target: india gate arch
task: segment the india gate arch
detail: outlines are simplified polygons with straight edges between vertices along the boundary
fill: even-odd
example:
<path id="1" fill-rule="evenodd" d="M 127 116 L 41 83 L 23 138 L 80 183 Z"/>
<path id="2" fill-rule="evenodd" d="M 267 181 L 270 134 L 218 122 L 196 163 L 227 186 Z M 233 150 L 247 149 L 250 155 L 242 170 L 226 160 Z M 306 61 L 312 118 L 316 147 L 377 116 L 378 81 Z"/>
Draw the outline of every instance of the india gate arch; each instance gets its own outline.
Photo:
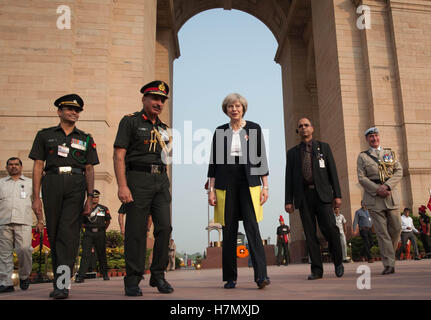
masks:
<path id="1" fill-rule="evenodd" d="M 414 207 L 427 200 L 427 184 L 420 176 L 423 172 L 430 178 L 430 162 L 418 162 L 414 153 L 409 153 L 408 143 L 419 130 L 420 121 L 409 116 L 414 106 L 403 100 L 409 77 L 401 77 L 407 65 L 401 66 L 399 56 L 405 54 L 396 45 L 405 38 L 400 27 L 407 15 L 421 17 L 423 22 L 430 15 L 431 5 L 416 1 L 354 0 L 215 0 L 211 1 L 195 0 L 165 1 L 157 2 L 156 75 L 172 84 L 172 62 L 180 55 L 177 33 L 185 22 L 193 16 L 206 10 L 218 8 L 243 11 L 257 18 L 270 29 L 278 43 L 278 49 L 274 61 L 281 65 L 286 150 L 299 142 L 298 138 L 294 131 L 298 118 L 303 115 L 313 120 L 316 138 L 330 143 L 336 161 L 343 198 L 342 210 L 348 222 L 348 239 L 352 234 L 351 226 L 355 212 L 360 206 L 362 190 L 357 181 L 356 168 L 356 159 L 359 152 L 368 149 L 363 134 L 366 128 L 375 125 L 382 130 L 382 145 L 389 146 L 395 150 L 403 166 L 405 178 L 401 184 L 402 202 L 404 206 Z M 299 262 L 306 255 L 302 227 L 298 211 L 289 217 L 292 228 L 291 256 L 294 262 Z M 366 23 L 371 23 L 371 29 L 364 29 Z M 431 85 L 430 77 L 426 76 L 427 83 Z M 365 14 L 372 20 L 364 21 Z M 431 112 L 431 105 L 427 102 L 427 108 Z M 425 142 L 428 149 L 431 143 Z M 418 181 L 422 189 L 417 188 Z M 428 58 L 428 68 L 431 63 Z"/>
<path id="2" fill-rule="evenodd" d="M 35 2 L 23 0 L 2 0 L 0 4 L 1 25 L 0 72 L 0 159 L 8 159 L 10 155 L 19 156 L 24 162 L 24 175 L 31 176 L 32 162 L 27 157 L 36 132 L 40 129 L 58 124 L 52 102 L 63 94 L 77 92 L 85 98 L 86 108 L 79 121 L 79 128 L 92 133 L 98 145 L 100 164 L 96 168 L 96 184 L 101 192 L 101 202 L 114 210 L 119 207 L 119 201 L 114 196 L 117 192 L 112 162 L 113 145 L 117 127 L 122 116 L 135 111 L 140 102 L 139 90 L 142 84 L 157 78 L 172 84 L 173 61 L 181 55 L 177 34 L 183 24 L 196 14 L 211 9 L 239 10 L 254 16 L 266 25 L 279 43 L 275 61 L 281 66 L 286 150 L 299 142 L 294 130 L 298 116 L 309 116 L 315 125 L 316 137 L 330 144 L 336 161 L 343 197 L 342 211 L 350 224 L 355 210 L 359 207 L 362 190 L 356 178 L 356 158 L 359 152 L 367 148 L 362 132 L 374 124 L 381 130 L 382 144 L 395 150 L 404 169 L 404 178 L 401 184 L 402 207 L 412 207 L 415 214 L 418 206 L 427 202 L 431 176 L 431 143 L 429 136 L 431 125 L 431 59 L 429 55 L 431 43 L 431 1 L 415 0 L 118 0 L 66 1 L 71 13 L 71 29 L 56 28 L 58 2 L 51 1 Z M 300 219 L 298 211 L 290 218 L 293 230 L 291 254 L 297 262 L 304 255 Z M 357 22 L 361 15 L 357 11 L 360 6 L 369 10 L 371 29 L 358 28 Z M 171 98 L 161 119 L 171 125 L 174 102 Z M 1 168 L 0 175 L 6 175 L 5 169 Z"/>

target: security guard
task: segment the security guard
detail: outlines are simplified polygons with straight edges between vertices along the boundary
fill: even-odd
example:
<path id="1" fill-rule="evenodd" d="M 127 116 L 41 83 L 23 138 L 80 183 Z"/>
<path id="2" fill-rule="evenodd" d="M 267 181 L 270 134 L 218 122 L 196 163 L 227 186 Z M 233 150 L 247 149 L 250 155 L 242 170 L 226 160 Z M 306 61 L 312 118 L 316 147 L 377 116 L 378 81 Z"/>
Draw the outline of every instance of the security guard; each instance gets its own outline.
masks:
<path id="1" fill-rule="evenodd" d="M 38 218 L 37 231 L 40 232 L 43 228 L 42 202 L 40 196 L 41 189 L 46 220 L 48 237 L 51 246 L 52 264 L 54 275 L 54 291 L 50 293 L 50 297 L 57 299 L 67 298 L 69 294 L 69 283 L 63 279 L 65 275 L 73 276 L 73 269 L 79 246 L 80 228 L 80 214 L 88 215 L 91 209 L 94 183 L 94 166 L 99 163 L 96 146 L 91 135 L 80 130 L 75 125 L 84 106 L 83 99 L 74 93 L 58 98 L 53 104 L 58 108 L 57 113 L 60 119 L 60 125 L 40 130 L 36 136 L 29 157 L 34 160 L 33 171 L 33 199 L 32 208 Z M 57 284 L 57 279 L 62 276 L 58 282 L 62 284 Z"/>
<path id="2" fill-rule="evenodd" d="M 290 230 L 289 226 L 285 225 L 283 217 L 280 214 L 279 220 L 280 226 L 277 227 L 277 263 L 278 267 L 283 261 L 283 257 L 285 262 L 284 265 L 287 266 L 288 264 L 288 244 L 290 240 Z"/>
<path id="3" fill-rule="evenodd" d="M 80 283 L 84 282 L 85 276 L 89 268 L 91 257 L 93 245 L 96 251 L 97 258 L 99 262 L 99 271 L 102 275 L 104 280 L 110 280 L 107 272 L 106 241 L 106 230 L 110 224 L 111 216 L 109 210 L 106 206 L 99 204 L 99 200 L 100 192 L 94 188 L 93 195 L 94 195 L 93 199 L 92 210 L 89 216 L 82 216 L 82 225 L 84 229 L 84 232 L 82 240 L 82 256 L 79 269 L 78 274 L 75 280 L 76 283 Z"/>
<path id="4" fill-rule="evenodd" d="M 167 131 L 167 127 L 158 117 L 162 111 L 169 92 L 169 87 L 164 81 L 152 81 L 141 88 L 143 108 L 141 111 L 125 116 L 120 122 L 114 146 L 114 165 L 118 186 L 118 196 L 121 202 L 126 204 L 125 247 L 126 275 L 124 279 L 125 294 L 129 296 L 141 296 L 142 292 L 139 285 L 145 270 L 147 227 L 148 216 L 151 212 L 154 225 L 154 233 L 155 241 L 153 251 L 153 259 L 150 269 L 151 273 L 150 286 L 157 287 L 160 293 L 170 293 L 174 290 L 165 279 L 165 273 L 168 263 L 168 252 L 170 235 L 172 230 L 170 218 L 170 207 L 171 197 L 169 189 L 170 183 L 166 171 L 166 157 L 169 153 L 171 138 Z"/>
<path id="5" fill-rule="evenodd" d="M 390 274 L 395 272 L 395 251 L 400 238 L 401 228 L 401 220 L 399 212 L 400 200 L 400 196 L 397 187 L 402 178 L 403 174 L 402 166 L 397 159 L 394 151 L 389 148 L 381 148 L 380 143 L 379 128 L 373 127 L 365 130 L 365 137 L 370 147 L 369 149 L 360 153 L 357 160 L 357 172 L 359 183 L 363 186 L 364 190 L 363 203 L 368 209 L 372 219 L 374 228 L 376 233 L 384 267 L 383 275 Z"/>

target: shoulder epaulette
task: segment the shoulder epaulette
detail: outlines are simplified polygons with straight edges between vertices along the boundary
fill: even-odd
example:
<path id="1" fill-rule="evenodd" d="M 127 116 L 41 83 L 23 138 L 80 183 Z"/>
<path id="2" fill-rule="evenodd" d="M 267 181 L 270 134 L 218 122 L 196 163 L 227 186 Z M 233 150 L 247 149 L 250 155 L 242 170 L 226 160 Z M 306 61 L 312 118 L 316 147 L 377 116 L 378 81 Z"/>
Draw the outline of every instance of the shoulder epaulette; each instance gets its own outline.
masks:
<path id="1" fill-rule="evenodd" d="M 135 112 L 133 113 L 131 113 L 124 116 L 126 117 L 130 117 L 135 116 L 140 112 Z"/>
<path id="2" fill-rule="evenodd" d="M 169 128 L 169 126 L 163 122 L 161 120 L 161 124 L 165 126 L 167 128 L 165 129 Z"/>
<path id="3" fill-rule="evenodd" d="M 57 126 L 53 126 L 51 127 L 45 128 L 38 130 L 41 132 L 51 130 L 55 128 L 57 128 Z"/>

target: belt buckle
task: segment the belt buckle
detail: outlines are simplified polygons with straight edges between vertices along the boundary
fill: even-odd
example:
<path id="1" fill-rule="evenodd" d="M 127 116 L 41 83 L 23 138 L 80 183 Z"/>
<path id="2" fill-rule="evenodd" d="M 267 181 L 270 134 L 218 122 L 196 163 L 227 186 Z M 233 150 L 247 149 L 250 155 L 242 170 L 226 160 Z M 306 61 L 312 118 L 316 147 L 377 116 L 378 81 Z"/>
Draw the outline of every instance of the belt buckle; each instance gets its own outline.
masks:
<path id="1" fill-rule="evenodd" d="M 92 228 L 91 231 L 94 232 L 98 232 L 98 228 Z"/>
<path id="2" fill-rule="evenodd" d="M 70 166 L 67 166 L 63 167 L 59 167 L 58 169 L 60 174 L 71 174 L 72 172 L 72 167 Z"/>
<path id="3" fill-rule="evenodd" d="M 151 165 L 151 173 L 155 173 L 160 174 L 160 172 L 161 174 L 160 169 L 158 165 Z"/>

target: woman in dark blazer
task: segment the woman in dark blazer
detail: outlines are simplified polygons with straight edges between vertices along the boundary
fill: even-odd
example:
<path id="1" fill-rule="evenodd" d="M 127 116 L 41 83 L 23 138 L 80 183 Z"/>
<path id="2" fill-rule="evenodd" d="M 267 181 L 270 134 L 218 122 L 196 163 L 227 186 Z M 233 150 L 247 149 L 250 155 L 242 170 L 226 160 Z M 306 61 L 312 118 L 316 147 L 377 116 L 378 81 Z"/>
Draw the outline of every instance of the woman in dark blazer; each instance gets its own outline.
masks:
<path id="1" fill-rule="evenodd" d="M 223 281 L 226 281 L 225 289 L 235 288 L 237 277 L 237 236 L 239 220 L 243 220 L 254 271 L 254 279 L 259 289 L 263 288 L 270 283 L 267 273 L 266 260 L 262 241 L 259 230 L 258 224 L 262 219 L 262 206 L 268 198 L 268 168 L 264 141 L 261 128 L 258 124 L 243 119 L 248 104 L 245 98 L 238 94 L 232 93 L 225 98 L 222 104 L 223 112 L 230 118 L 230 122 L 218 127 L 213 136 L 211 160 L 208 171 L 209 182 L 208 201 L 211 206 L 215 206 L 214 215 L 214 221 L 223 225 L 223 247 L 222 251 L 223 271 Z"/>

